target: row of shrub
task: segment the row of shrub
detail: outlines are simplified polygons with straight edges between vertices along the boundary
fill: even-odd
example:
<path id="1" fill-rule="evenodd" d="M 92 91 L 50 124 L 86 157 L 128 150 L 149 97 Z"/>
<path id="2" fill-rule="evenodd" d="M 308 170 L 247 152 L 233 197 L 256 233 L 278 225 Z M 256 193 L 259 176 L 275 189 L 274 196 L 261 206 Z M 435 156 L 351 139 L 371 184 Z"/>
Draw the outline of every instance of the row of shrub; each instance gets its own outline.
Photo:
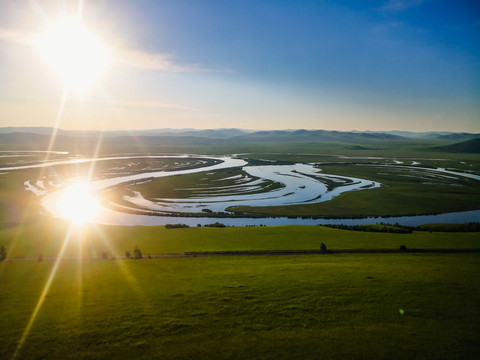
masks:
<path id="1" fill-rule="evenodd" d="M 184 224 L 167 224 L 165 225 L 166 229 L 169 229 L 184 228 L 188 228 L 191 226 Z M 218 222 L 216 222 L 212 224 L 205 224 L 204 227 L 213 227 L 222 228 L 226 227 L 226 225 L 222 223 Z M 198 223 L 197 227 L 201 227 L 203 225 L 199 224 Z"/>
<path id="2" fill-rule="evenodd" d="M 322 226 L 333 228 L 355 231 L 377 232 L 394 233 L 411 233 L 414 231 L 446 232 L 480 232 L 480 222 L 469 222 L 471 223 L 457 224 L 427 224 L 416 226 L 409 226 L 401 225 L 397 223 L 393 225 L 383 223 L 372 225 L 333 225 L 327 224 Z"/>
<path id="3" fill-rule="evenodd" d="M 164 226 L 168 229 L 183 228 L 188 228 L 191 226 L 184 224 L 167 224 Z"/>
<path id="4" fill-rule="evenodd" d="M 323 226 L 331 228 L 346 230 L 355 231 L 373 232 L 392 233 L 400 233 L 405 234 L 412 233 L 413 229 L 414 228 L 401 226 L 397 224 L 392 226 L 392 225 L 383 224 L 369 225 L 345 225 L 341 224 L 337 225 L 332 225 L 328 224 Z"/>

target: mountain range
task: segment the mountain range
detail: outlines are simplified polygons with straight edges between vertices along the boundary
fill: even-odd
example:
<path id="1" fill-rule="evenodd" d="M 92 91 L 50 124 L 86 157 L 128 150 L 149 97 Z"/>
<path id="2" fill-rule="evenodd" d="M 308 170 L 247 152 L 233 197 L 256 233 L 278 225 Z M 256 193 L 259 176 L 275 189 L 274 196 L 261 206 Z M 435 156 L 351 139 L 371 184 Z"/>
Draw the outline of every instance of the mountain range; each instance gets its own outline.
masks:
<path id="1" fill-rule="evenodd" d="M 207 138 L 212 139 L 234 139 L 240 141 L 300 141 L 304 140 L 321 141 L 343 141 L 347 142 L 363 140 L 367 141 L 372 140 L 417 139 L 463 141 L 480 138 L 480 134 L 476 133 L 454 132 L 420 132 L 398 131 L 349 131 L 313 130 L 251 130 L 231 128 L 209 129 L 181 129 L 163 128 L 161 129 L 139 130 L 116 130 L 103 132 L 103 137 L 122 136 L 163 136 L 170 137 L 174 136 Z M 24 133 L 50 135 L 54 133 L 54 128 L 50 127 L 0 127 L 0 134 L 19 133 Z M 71 130 L 57 129 L 57 135 L 73 136 L 78 137 L 98 137 L 102 132 L 94 130 Z"/>
<path id="2" fill-rule="evenodd" d="M 432 144 L 431 150 L 448 152 L 479 153 L 480 134 L 435 132 L 423 133 L 400 132 L 396 131 L 386 132 L 376 132 L 309 130 L 279 130 L 257 131 L 238 129 L 208 129 L 204 130 L 186 129 L 162 129 L 100 132 L 96 131 L 56 130 L 46 127 L 5 127 L 0 129 L 0 150 L 48 150 L 53 133 L 56 133 L 53 150 L 70 151 L 77 153 L 83 153 L 95 151 L 97 144 L 101 144 L 102 148 L 117 151 L 122 150 L 136 152 L 143 152 L 147 148 L 160 150 L 179 151 L 195 151 L 200 147 L 220 147 L 224 148 L 234 146 L 235 151 L 248 152 L 254 147 L 271 145 L 280 148 L 284 147 L 289 144 L 295 148 L 296 144 L 305 144 L 316 147 L 319 145 L 328 146 L 328 144 L 348 144 L 348 149 L 359 150 L 368 150 L 370 145 L 379 150 L 386 141 L 391 145 L 408 142 Z"/>

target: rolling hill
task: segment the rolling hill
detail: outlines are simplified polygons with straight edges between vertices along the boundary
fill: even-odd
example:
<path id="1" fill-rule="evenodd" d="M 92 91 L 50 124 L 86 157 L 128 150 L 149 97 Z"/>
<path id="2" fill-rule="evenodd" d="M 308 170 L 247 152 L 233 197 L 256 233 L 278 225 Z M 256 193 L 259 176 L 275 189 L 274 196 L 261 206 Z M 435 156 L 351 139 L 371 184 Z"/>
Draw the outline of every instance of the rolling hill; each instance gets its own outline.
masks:
<path id="1" fill-rule="evenodd" d="M 477 139 L 473 139 L 449 145 L 437 147 L 433 149 L 440 151 L 455 153 L 480 153 L 480 138 L 475 138 Z"/>

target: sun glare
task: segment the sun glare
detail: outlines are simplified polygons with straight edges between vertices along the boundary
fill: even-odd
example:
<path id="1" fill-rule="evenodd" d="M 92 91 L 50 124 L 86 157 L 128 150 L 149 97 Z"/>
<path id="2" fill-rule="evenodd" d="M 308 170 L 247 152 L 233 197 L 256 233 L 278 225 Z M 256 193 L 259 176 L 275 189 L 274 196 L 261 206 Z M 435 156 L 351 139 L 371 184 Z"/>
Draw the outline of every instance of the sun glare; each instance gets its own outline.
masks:
<path id="1" fill-rule="evenodd" d="M 65 193 L 58 205 L 58 208 L 65 218 L 67 218 L 78 224 L 80 224 L 92 221 L 99 212 L 100 206 L 95 197 L 93 197 L 87 183 L 79 183 L 66 189 Z"/>
<path id="2" fill-rule="evenodd" d="M 95 83 L 103 73 L 106 67 L 108 59 L 107 49 L 103 43 L 92 33 L 85 28 L 79 20 L 73 19 L 58 22 L 50 26 L 38 39 L 37 44 L 45 60 L 53 70 L 62 80 L 67 87 L 74 90 L 84 90 Z"/>

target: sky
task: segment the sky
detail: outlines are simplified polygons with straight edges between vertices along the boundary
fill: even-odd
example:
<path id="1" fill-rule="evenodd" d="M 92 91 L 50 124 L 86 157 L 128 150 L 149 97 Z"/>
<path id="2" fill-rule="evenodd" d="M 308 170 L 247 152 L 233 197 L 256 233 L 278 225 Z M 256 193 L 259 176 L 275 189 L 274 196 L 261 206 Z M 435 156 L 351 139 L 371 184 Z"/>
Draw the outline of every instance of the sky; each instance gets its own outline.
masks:
<path id="1" fill-rule="evenodd" d="M 320 1 L 254 0 L 233 1 L 203 0 L 102 0 L 66 1 L 2 0 L 0 7 L 0 126 L 57 126 L 64 129 L 95 130 L 151 129 L 168 128 L 315 129 L 350 131 L 376 130 L 480 132 L 480 3 L 475 1 L 409 0 Z M 101 72 L 87 88 L 74 89 L 47 60 L 37 40 L 57 23 L 80 16 L 83 26 L 105 47 L 107 58 Z M 83 60 L 73 65 L 74 73 L 83 77 Z"/>

